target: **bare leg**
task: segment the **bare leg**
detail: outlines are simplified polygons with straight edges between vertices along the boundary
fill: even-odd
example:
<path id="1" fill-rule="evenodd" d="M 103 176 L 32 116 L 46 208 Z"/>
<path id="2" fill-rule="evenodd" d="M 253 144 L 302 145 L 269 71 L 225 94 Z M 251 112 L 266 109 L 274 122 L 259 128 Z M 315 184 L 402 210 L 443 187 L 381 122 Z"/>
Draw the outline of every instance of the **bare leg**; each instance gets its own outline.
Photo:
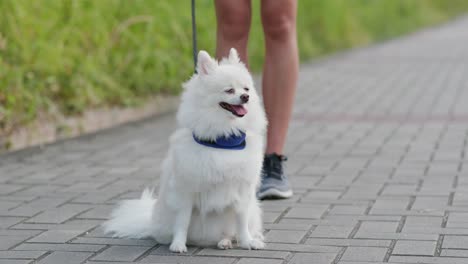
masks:
<path id="1" fill-rule="evenodd" d="M 299 64 L 296 31 L 296 26 L 297 0 L 284 0 L 278 1 L 262 0 L 261 5 L 261 14 L 265 37 L 266 54 L 263 75 L 263 95 L 265 108 L 269 123 L 266 152 L 268 154 L 274 153 L 283 154 L 283 150 L 287 134 L 288 126 L 292 110 L 298 75 Z"/>
<path id="2" fill-rule="evenodd" d="M 247 44 L 251 21 L 251 0 L 216 0 L 215 5 L 217 21 L 217 40 L 216 57 L 219 58 L 228 56 L 230 49 L 234 47 L 238 52 L 242 62 L 243 62 L 247 65 L 248 61 L 247 56 Z"/>

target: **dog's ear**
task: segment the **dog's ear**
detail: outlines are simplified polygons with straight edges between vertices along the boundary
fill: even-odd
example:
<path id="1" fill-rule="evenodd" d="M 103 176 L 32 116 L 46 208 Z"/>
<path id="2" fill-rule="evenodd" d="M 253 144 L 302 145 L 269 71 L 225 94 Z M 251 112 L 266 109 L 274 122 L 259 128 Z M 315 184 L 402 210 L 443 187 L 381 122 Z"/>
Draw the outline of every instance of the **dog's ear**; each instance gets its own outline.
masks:
<path id="1" fill-rule="evenodd" d="M 235 64 L 240 63 L 240 59 L 237 51 L 235 48 L 231 48 L 229 54 L 228 59 L 230 63 Z"/>
<path id="2" fill-rule="evenodd" d="M 207 75 L 213 72 L 216 68 L 218 66 L 216 61 L 210 57 L 210 55 L 205 51 L 203 50 L 198 53 L 197 66 L 197 72 L 201 75 Z"/>

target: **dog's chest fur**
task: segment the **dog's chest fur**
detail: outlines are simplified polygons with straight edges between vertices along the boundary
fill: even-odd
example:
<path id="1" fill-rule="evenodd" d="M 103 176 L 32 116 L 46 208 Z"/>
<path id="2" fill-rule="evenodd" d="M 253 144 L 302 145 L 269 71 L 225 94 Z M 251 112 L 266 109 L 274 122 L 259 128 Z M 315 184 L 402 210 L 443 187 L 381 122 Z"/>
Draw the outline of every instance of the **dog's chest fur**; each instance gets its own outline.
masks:
<path id="1" fill-rule="evenodd" d="M 201 211 L 217 211 L 236 204 L 245 197 L 252 194 L 259 181 L 262 158 L 262 137 L 247 133 L 246 148 L 242 150 L 231 150 L 217 149 L 201 145 L 195 142 L 191 136 L 190 130 L 181 129 L 175 133 L 171 139 L 171 145 L 169 165 L 174 173 L 169 181 L 168 187 L 174 190 L 174 195 L 182 192 L 193 195 L 193 206 Z"/>

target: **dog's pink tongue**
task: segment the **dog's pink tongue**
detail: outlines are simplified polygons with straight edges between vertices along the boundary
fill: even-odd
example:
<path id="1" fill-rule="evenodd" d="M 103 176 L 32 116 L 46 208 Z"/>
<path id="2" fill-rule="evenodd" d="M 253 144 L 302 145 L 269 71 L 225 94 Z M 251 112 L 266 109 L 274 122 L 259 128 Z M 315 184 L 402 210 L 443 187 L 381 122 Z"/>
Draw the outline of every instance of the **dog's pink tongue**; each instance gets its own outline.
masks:
<path id="1" fill-rule="evenodd" d="M 242 116 L 246 114 L 247 114 L 247 109 L 245 108 L 241 105 L 231 105 L 232 109 L 236 112 L 237 115 Z"/>

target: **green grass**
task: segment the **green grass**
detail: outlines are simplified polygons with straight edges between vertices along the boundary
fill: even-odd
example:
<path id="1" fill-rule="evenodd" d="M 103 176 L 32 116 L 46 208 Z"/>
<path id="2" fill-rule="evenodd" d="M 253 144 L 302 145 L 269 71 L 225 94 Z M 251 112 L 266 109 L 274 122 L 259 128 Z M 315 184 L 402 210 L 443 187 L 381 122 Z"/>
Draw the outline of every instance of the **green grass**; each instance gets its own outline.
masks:
<path id="1" fill-rule="evenodd" d="M 110 105 L 132 106 L 141 102 L 149 96 L 160 93 L 179 93 L 181 84 L 192 72 L 190 5 L 188 0 L 36 0 L 0 0 L 0 134 L 19 124 L 23 124 L 35 119 L 39 113 L 59 111 L 67 115 L 77 114 L 88 108 Z M 440 22 L 468 10 L 467 0 L 299 0 L 298 30 L 301 59 L 305 60 L 315 56 L 396 36 L 427 25 Z M 215 46 L 215 18 L 212 0 L 197 0 L 199 47 L 213 53 Z M 249 49 L 253 71 L 259 70 L 262 64 L 263 52 L 262 32 L 258 14 L 259 1 L 254 0 L 254 19 Z"/>

